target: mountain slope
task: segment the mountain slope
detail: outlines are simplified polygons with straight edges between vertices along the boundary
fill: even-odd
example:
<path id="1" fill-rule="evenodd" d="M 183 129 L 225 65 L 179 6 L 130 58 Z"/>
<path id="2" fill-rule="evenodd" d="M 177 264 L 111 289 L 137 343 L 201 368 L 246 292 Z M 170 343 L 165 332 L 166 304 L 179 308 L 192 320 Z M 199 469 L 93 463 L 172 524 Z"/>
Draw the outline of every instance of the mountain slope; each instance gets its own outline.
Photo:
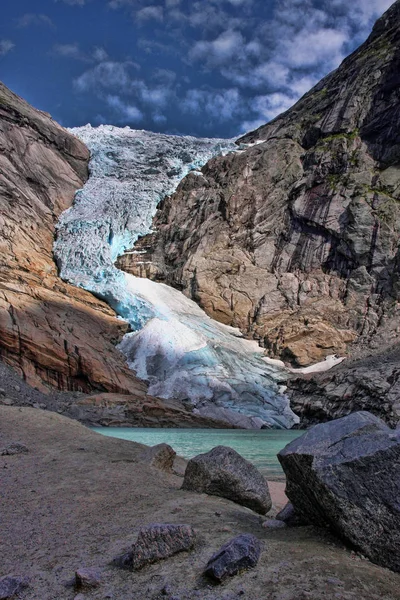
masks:
<path id="1" fill-rule="evenodd" d="M 400 3 L 396 3 L 377 24 L 366 43 L 287 112 L 239 141 L 250 146 L 237 153 L 210 161 L 202 170 L 202 176 L 187 176 L 175 194 L 162 203 L 154 221 L 156 233 L 141 240 L 136 248 L 149 251 L 149 264 L 136 266 L 134 254 L 120 259 L 120 264 L 129 272 L 145 273 L 183 289 L 203 306 L 208 313 L 258 339 L 275 354 L 303 365 L 333 352 L 344 352 L 347 344 L 359 336 L 368 339 L 376 335 L 384 322 L 397 315 L 399 245 L 400 229 L 399 111 Z"/>
<path id="2" fill-rule="evenodd" d="M 145 398 L 147 387 L 127 369 L 124 359 L 114 346 L 126 331 L 126 327 L 108 306 L 83 290 L 64 283 L 58 276 L 52 253 L 55 227 L 59 214 L 72 204 L 75 192 L 87 180 L 89 153 L 85 145 L 53 121 L 50 116 L 34 109 L 0 83 L 0 356 L 4 361 L 18 369 L 28 383 L 45 390 L 48 383 L 62 390 L 78 389 L 84 391 L 95 389 L 138 394 Z"/>
<path id="3" fill-rule="evenodd" d="M 242 138 L 239 152 L 212 160 L 202 170 L 202 176 L 187 176 L 174 195 L 162 202 L 153 223 L 156 232 L 139 240 L 134 249 L 142 251 L 139 265 L 133 253 L 120 258 L 119 265 L 130 273 L 148 276 L 175 286 L 194 299 L 212 316 L 256 339 L 274 355 L 299 365 L 305 365 L 334 353 L 362 356 L 374 349 L 385 348 L 398 342 L 400 250 L 400 118 L 400 4 L 398 0 L 376 24 L 368 40 L 334 72 L 325 78 L 288 111 L 266 125 Z"/>

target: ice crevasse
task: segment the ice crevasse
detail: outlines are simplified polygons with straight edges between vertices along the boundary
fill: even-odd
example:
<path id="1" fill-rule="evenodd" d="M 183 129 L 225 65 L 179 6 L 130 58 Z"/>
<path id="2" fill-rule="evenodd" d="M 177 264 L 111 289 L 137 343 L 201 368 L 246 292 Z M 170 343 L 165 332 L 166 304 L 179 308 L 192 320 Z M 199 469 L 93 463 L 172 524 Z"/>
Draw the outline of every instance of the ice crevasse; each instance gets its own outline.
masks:
<path id="1" fill-rule="evenodd" d="M 298 422 L 298 417 L 291 411 L 287 397 L 279 391 L 278 382 L 285 379 L 286 373 L 280 366 L 263 361 L 263 351 L 256 342 L 244 339 L 238 330 L 214 321 L 195 303 L 180 292 L 168 286 L 122 272 L 113 265 L 117 257 L 128 248 L 132 248 L 137 238 L 150 232 L 152 219 L 158 204 L 167 194 L 171 194 L 188 171 L 198 170 L 210 159 L 220 154 L 238 150 L 232 140 L 208 139 L 167 135 L 103 125 L 96 128 L 87 126 L 70 130 L 87 145 L 91 153 L 90 176 L 83 189 L 77 192 L 73 206 L 62 214 L 58 224 L 54 252 L 62 278 L 95 294 L 106 301 L 131 326 L 131 332 L 125 335 L 119 347 L 126 357 L 129 367 L 135 370 L 139 378 L 149 381 L 149 394 L 179 400 L 196 412 L 245 427 L 259 428 L 265 425 L 288 428 Z"/>

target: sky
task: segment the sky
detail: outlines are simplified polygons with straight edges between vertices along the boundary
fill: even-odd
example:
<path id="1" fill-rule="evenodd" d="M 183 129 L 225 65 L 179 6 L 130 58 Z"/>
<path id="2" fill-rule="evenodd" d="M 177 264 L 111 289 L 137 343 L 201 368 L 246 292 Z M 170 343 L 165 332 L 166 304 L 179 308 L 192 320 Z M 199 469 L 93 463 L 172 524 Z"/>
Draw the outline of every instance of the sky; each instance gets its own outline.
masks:
<path id="1" fill-rule="evenodd" d="M 49 113 L 65 127 L 110 124 L 160 132 L 208 137 L 233 137 L 264 124 L 289 107 L 367 38 L 375 21 L 391 4 L 392 0 L 23 0 L 2 0 L 2 18 L 0 24 L 0 80 L 36 107 Z"/>

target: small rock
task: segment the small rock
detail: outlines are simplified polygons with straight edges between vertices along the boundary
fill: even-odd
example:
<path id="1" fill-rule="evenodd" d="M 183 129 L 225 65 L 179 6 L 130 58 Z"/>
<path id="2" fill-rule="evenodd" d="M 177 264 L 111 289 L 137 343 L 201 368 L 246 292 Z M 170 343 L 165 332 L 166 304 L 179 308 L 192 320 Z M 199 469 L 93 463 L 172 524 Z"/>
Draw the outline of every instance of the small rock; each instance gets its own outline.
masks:
<path id="1" fill-rule="evenodd" d="M 272 505 L 267 482 L 253 464 L 246 460 L 232 448 L 221 446 L 217 446 L 207 453 L 199 455 L 189 460 L 185 473 L 182 489 L 224 497 L 249 508 L 261 514 L 266 514 L 270 509 Z"/>
<path id="2" fill-rule="evenodd" d="M 254 536 L 250 534 L 241 534 L 222 546 L 220 550 L 212 556 L 207 565 L 204 574 L 219 582 L 224 581 L 227 577 L 235 575 L 243 570 L 255 567 L 260 557 L 261 551 L 261 545 L 259 540 Z"/>
<path id="3" fill-rule="evenodd" d="M 0 396 L 5 396 L 6 393 L 4 389 L 2 388 L 0 388 Z"/>
<path id="4" fill-rule="evenodd" d="M 86 588 L 86 589 L 99 587 L 101 583 L 101 574 L 99 570 L 94 568 L 81 568 L 75 572 L 75 584 L 77 588 Z"/>
<path id="5" fill-rule="evenodd" d="M 277 514 L 276 519 L 283 522 L 287 525 L 291 527 L 299 526 L 308 525 L 307 520 L 298 513 L 291 502 L 288 502 L 282 510 Z"/>
<path id="6" fill-rule="evenodd" d="M 40 407 L 42 406 L 38 403 L 36 402 L 32 404 L 32 407 L 38 409 L 42 408 Z"/>
<path id="7" fill-rule="evenodd" d="M 9 576 L 5 576 L 0 579 L 0 600 L 7 600 L 13 597 L 21 591 L 27 586 L 27 581 L 23 579 L 18 577 Z"/>
<path id="8" fill-rule="evenodd" d="M 154 467 L 167 472 L 172 472 L 173 465 L 176 454 L 172 447 L 165 443 L 162 443 L 149 448 L 148 448 L 140 455 L 139 459 L 144 462 L 145 462 Z"/>
<path id="9" fill-rule="evenodd" d="M 18 385 L 14 385 L 14 387 L 15 391 L 19 392 L 21 391 L 21 387 Z"/>
<path id="10" fill-rule="evenodd" d="M 167 444 L 158 444 L 150 448 L 146 448 L 142 453 L 139 458 L 141 460 L 158 469 L 171 473 L 175 458 L 176 454 L 175 450 Z"/>
<path id="11" fill-rule="evenodd" d="M 8 406 L 12 406 L 14 404 L 14 400 L 10 398 L 3 398 L 1 401 L 2 404 Z"/>
<path id="12" fill-rule="evenodd" d="M 0 450 L 0 455 L 14 455 L 23 453 L 27 453 L 29 451 L 27 446 L 19 442 L 11 442 L 9 445 L 4 448 Z"/>
<path id="13" fill-rule="evenodd" d="M 287 527 L 286 523 L 281 520 L 273 519 L 268 519 L 262 523 L 263 528 L 274 529 L 280 529 L 285 528 Z"/>
<path id="14" fill-rule="evenodd" d="M 158 524 L 153 524 L 140 530 L 136 542 L 133 546 L 131 551 L 121 556 L 116 558 L 114 562 L 121 567 L 127 568 L 140 569 L 147 565 L 169 557 L 179 552 L 189 550 L 194 546 L 196 535 L 192 527 L 188 525 Z"/>

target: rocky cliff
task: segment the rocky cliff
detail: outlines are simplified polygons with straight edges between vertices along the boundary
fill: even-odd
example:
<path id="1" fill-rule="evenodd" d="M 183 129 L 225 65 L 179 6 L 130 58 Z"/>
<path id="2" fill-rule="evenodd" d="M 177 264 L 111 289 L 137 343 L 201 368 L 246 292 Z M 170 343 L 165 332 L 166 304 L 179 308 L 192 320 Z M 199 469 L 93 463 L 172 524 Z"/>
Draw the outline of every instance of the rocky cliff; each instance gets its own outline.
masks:
<path id="1" fill-rule="evenodd" d="M 17 368 L 30 384 L 40 388 L 50 384 L 64 390 L 79 389 L 86 392 L 95 389 L 127 392 L 136 388 L 145 394 L 146 386 L 135 379 L 125 366 L 120 353 L 113 347 L 126 329 L 109 307 L 86 292 L 66 284 L 58 276 L 52 253 L 55 227 L 59 214 L 72 204 L 75 191 L 82 186 L 88 175 L 89 152 L 81 142 L 53 121 L 50 116 L 34 109 L 0 83 L 0 353 L 3 360 Z"/>
<path id="2" fill-rule="evenodd" d="M 351 352 L 361 356 L 370 350 L 396 344 L 399 338 L 400 208 L 399 84 L 400 48 L 400 2 L 396 2 L 376 24 L 368 40 L 334 72 L 325 78 L 288 111 L 269 123 L 239 140 L 239 151 L 210 161 L 199 175 L 188 175 L 175 194 L 161 202 L 153 224 L 156 232 L 139 240 L 135 248 L 142 251 L 139 264 L 137 254 L 128 254 L 120 259 L 119 265 L 129 272 L 170 283 L 197 301 L 212 317 L 239 328 L 248 336 L 257 339 L 271 354 L 298 365 L 306 365 L 329 354 Z"/>

